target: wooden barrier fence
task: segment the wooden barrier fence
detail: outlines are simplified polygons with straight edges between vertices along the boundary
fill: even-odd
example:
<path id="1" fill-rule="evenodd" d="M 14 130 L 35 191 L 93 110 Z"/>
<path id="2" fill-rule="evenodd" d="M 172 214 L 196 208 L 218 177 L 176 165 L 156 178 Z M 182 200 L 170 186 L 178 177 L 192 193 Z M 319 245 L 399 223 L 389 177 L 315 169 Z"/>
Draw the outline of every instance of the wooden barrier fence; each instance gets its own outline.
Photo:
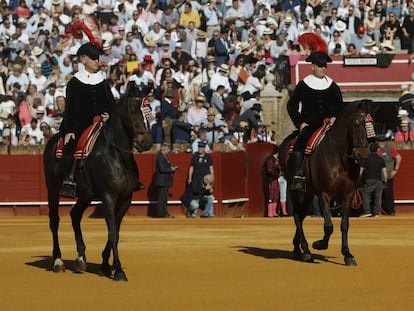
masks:
<path id="1" fill-rule="evenodd" d="M 264 215 L 265 206 L 261 171 L 264 160 L 272 151 L 272 145 L 265 143 L 247 144 L 245 152 L 212 152 L 216 178 L 215 201 L 214 207 L 217 217 L 260 217 Z M 32 150 L 29 154 L 0 154 L 0 215 L 47 215 L 47 194 L 43 172 L 42 154 Z M 128 212 L 131 215 L 144 215 L 153 216 L 155 211 L 156 197 L 156 192 L 152 182 L 155 169 L 155 153 L 135 154 L 140 171 L 140 179 L 147 186 L 144 191 L 134 193 L 132 204 Z M 399 150 L 403 160 L 395 181 L 395 198 L 397 204 L 414 204 L 414 192 L 411 184 L 414 179 L 414 150 Z M 175 215 L 182 215 L 185 211 L 179 199 L 186 186 L 187 174 L 191 158 L 191 153 L 179 152 L 170 154 L 171 162 L 177 164 L 181 169 L 175 173 L 174 182 L 169 200 L 169 211 Z M 69 211 L 74 201 L 62 199 L 61 215 L 69 213 Z M 94 205 L 100 202 L 93 202 Z"/>

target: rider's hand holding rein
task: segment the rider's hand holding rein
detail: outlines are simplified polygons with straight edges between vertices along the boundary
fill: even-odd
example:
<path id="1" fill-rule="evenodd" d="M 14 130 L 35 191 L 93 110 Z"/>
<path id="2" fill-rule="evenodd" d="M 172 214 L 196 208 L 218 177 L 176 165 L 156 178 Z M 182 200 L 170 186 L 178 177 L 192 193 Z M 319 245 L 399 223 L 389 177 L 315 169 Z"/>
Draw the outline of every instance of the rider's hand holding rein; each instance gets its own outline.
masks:
<path id="1" fill-rule="evenodd" d="M 101 114 L 102 121 L 105 122 L 110 118 L 108 117 L 110 117 L 108 112 L 105 112 Z"/>
<path id="2" fill-rule="evenodd" d="M 309 126 L 309 124 L 305 122 L 304 122 L 300 124 L 299 130 L 302 131 L 305 127 Z"/>
<path id="3" fill-rule="evenodd" d="M 71 139 L 75 139 L 75 134 L 73 133 L 67 133 L 64 137 L 64 145 L 66 145 Z"/>

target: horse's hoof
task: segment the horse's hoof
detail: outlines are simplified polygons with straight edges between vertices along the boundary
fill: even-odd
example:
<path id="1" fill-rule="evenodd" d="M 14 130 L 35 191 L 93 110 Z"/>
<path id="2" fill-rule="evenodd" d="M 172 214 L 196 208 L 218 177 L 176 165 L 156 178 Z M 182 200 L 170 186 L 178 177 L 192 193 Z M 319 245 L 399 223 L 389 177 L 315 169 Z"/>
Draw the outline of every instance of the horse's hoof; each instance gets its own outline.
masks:
<path id="1" fill-rule="evenodd" d="M 293 259 L 296 260 L 300 261 L 302 258 L 302 253 L 300 249 L 300 248 L 295 247 L 293 251 Z"/>
<path id="2" fill-rule="evenodd" d="M 128 280 L 125 273 L 123 272 L 117 272 L 116 274 L 115 272 L 113 279 L 114 281 L 127 282 Z"/>
<path id="3" fill-rule="evenodd" d="M 344 259 L 346 267 L 347 266 L 357 266 L 357 265 L 356 261 L 354 257 L 345 257 Z"/>
<path id="4" fill-rule="evenodd" d="M 324 250 L 328 249 L 328 244 L 323 241 L 324 240 L 318 240 L 320 241 L 315 241 L 312 245 L 313 248 L 317 250 Z"/>
<path id="5" fill-rule="evenodd" d="M 313 262 L 313 259 L 311 254 L 309 253 L 306 253 L 302 254 L 302 261 L 305 262 Z"/>
<path id="6" fill-rule="evenodd" d="M 85 271 L 87 265 L 83 258 L 84 257 L 77 257 L 74 264 L 74 271 L 78 273 L 81 273 Z"/>
<path id="7" fill-rule="evenodd" d="M 53 269 L 54 272 L 65 272 L 65 265 L 63 261 L 59 258 L 56 258 L 54 262 Z"/>

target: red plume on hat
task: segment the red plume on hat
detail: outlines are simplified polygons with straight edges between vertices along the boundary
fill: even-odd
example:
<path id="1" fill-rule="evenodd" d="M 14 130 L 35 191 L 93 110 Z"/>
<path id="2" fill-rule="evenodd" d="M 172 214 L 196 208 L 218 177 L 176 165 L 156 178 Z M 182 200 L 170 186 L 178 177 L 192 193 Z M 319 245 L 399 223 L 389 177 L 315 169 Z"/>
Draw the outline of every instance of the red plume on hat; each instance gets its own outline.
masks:
<path id="1" fill-rule="evenodd" d="M 304 49 L 307 49 L 311 52 L 315 52 L 319 51 L 328 54 L 328 46 L 325 40 L 319 36 L 314 33 L 309 32 L 301 35 L 298 38 L 299 43 L 301 44 Z"/>
<path id="2" fill-rule="evenodd" d="M 100 49 L 102 48 L 102 41 L 99 30 L 98 25 L 94 17 L 88 16 L 80 20 L 75 22 L 66 31 L 67 34 L 71 34 L 74 38 L 81 39 L 83 38 L 83 33 L 85 33 L 89 39 L 90 43 L 94 45 Z"/>

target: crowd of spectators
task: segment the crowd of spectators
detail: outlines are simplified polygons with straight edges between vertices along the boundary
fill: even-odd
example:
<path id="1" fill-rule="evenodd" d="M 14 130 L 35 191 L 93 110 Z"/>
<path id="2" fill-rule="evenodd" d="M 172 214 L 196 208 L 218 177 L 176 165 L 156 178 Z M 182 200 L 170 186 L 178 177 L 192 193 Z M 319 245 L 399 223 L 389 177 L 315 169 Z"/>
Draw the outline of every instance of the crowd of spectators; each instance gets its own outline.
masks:
<path id="1" fill-rule="evenodd" d="M 305 0 L 207 0 L 195 1 L 173 0 L 85 0 L 32 0 L 4 1 L 0 3 L 1 16 L 0 35 L 0 127 L 5 145 L 45 144 L 50 136 L 58 131 L 64 112 L 66 83 L 82 67 L 75 52 L 89 38 L 74 36 L 74 24 L 88 16 L 93 16 L 97 20 L 103 45 L 100 60 L 100 73 L 109 80 L 115 99 L 120 98 L 128 81 L 132 80 L 139 84 L 153 84 L 153 90 L 146 98 L 152 110 L 154 142 L 159 143 L 194 142 L 199 128 L 207 132 L 207 143 L 225 142 L 225 150 L 240 150 L 239 143 L 260 140 L 272 141 L 272 134 L 263 123 L 260 94 L 270 73 L 275 87 L 278 91 L 290 84 L 289 56 L 301 54 L 298 36 L 306 32 L 314 32 L 327 41 L 330 55 L 348 55 L 388 53 L 398 50 L 411 50 L 414 33 L 414 6 L 411 0 L 374 1 L 370 0 Z M 255 116 L 257 122 L 238 122 L 245 113 Z"/>

